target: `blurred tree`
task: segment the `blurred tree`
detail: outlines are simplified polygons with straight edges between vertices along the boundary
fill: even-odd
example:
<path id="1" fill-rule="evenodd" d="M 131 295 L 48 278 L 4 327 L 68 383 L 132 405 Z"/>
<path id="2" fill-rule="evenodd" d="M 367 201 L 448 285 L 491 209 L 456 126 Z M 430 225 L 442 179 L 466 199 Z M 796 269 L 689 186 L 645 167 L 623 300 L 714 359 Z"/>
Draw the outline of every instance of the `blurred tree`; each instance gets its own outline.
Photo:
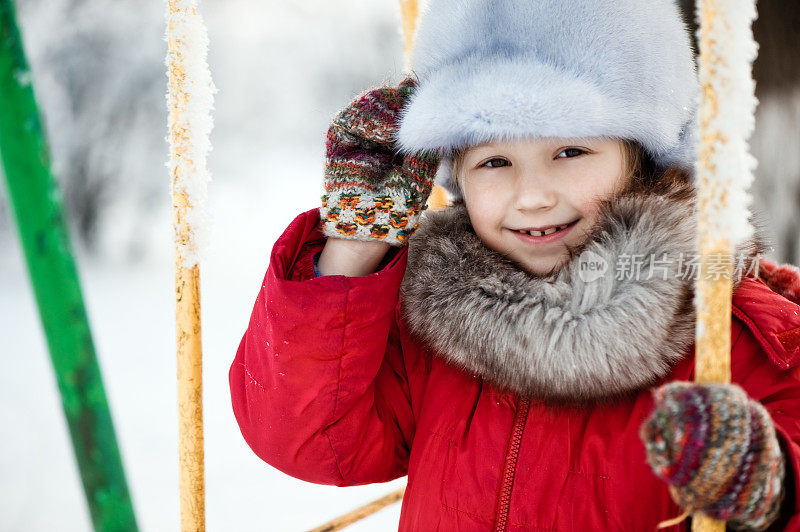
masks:
<path id="1" fill-rule="evenodd" d="M 30 58 L 36 88 L 50 142 L 54 172 L 61 184 L 70 221 L 77 234 L 79 243 L 94 252 L 98 225 L 115 199 L 123 195 L 143 209 L 149 198 L 147 183 L 155 177 L 142 172 L 159 159 L 159 170 L 168 156 L 164 139 L 166 129 L 163 58 L 165 48 L 160 5 L 151 3 L 123 3 L 104 0 L 29 0 L 18 4 L 23 39 Z"/>
<path id="2" fill-rule="evenodd" d="M 77 242 L 90 251 L 130 260 L 150 246 L 145 231 L 156 209 L 169 213 L 168 173 L 164 166 L 168 158 L 165 96 L 166 90 L 163 2 L 121 2 L 110 0 L 27 0 L 19 5 L 20 21 L 53 154 L 54 173 L 60 181 Z M 210 165 L 225 171 L 219 178 L 236 179 L 248 167 L 262 163 L 264 151 L 279 153 L 284 146 L 318 147 L 321 162 L 325 134 L 330 117 L 359 91 L 381 81 L 388 71 L 403 67 L 396 1 L 350 0 L 339 3 L 311 0 L 300 3 L 271 0 L 255 3 L 250 0 L 204 0 L 212 40 L 209 59 L 218 88 Z M 169 216 L 159 222 L 168 233 Z M 7 216 L 0 210 L 0 224 L 7 224 Z"/>

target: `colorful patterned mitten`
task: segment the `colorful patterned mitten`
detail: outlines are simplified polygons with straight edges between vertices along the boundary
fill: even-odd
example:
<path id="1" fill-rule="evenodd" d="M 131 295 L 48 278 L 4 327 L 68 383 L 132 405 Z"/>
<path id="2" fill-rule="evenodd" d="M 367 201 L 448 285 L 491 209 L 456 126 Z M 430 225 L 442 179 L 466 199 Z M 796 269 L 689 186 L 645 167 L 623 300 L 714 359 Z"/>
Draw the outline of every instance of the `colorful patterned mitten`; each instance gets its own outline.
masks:
<path id="1" fill-rule="evenodd" d="M 407 77 L 397 88 L 382 87 L 366 91 L 335 116 L 327 133 L 325 177 L 324 181 L 326 194 L 322 196 L 321 219 L 323 233 L 330 237 L 355 239 L 365 241 L 381 241 L 397 246 L 405 245 L 418 224 L 418 220 L 430 194 L 440 157 L 438 153 L 421 153 L 403 156 L 394 150 L 394 136 L 398 127 L 401 109 L 416 86 L 416 80 Z"/>
<path id="2" fill-rule="evenodd" d="M 654 390 L 655 409 L 642 425 L 640 435 L 646 447 L 647 459 L 656 475 L 668 482 L 674 501 L 689 511 L 698 510 L 715 519 L 726 521 L 734 529 L 764 530 L 777 518 L 784 493 L 783 486 L 785 471 L 784 460 L 770 415 L 760 403 L 751 399 L 739 386 L 730 384 L 698 384 L 687 382 L 671 382 Z"/>

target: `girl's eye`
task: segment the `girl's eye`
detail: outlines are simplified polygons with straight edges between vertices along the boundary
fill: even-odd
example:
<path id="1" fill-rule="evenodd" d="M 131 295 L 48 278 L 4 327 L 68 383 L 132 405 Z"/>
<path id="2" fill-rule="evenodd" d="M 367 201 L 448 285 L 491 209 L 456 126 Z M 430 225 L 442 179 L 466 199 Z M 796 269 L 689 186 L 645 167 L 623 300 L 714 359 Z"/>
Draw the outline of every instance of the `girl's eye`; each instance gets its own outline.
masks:
<path id="1" fill-rule="evenodd" d="M 499 162 L 504 163 L 508 163 L 508 161 L 504 159 L 499 158 L 495 158 L 487 161 L 480 166 L 485 167 L 491 163 Z M 499 166 L 497 165 L 492 164 L 494 165 L 487 166 L 490 168 L 495 168 Z M 506 165 L 502 165 L 500 166 L 504 166 Z"/>
<path id="2" fill-rule="evenodd" d="M 557 157 L 558 158 L 571 158 L 576 157 L 583 154 L 588 152 L 578 148 L 568 148 L 563 150 L 562 150 Z M 565 157 L 561 157 L 561 154 L 568 153 L 568 152 L 573 154 L 572 156 L 568 155 Z"/>

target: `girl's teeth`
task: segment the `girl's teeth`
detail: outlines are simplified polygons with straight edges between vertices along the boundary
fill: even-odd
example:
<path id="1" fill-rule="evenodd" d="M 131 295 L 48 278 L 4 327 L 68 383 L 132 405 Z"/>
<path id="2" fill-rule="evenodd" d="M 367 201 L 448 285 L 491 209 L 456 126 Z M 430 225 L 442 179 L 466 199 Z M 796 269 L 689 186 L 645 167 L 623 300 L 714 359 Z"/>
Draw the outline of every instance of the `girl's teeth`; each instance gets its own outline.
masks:
<path id="1" fill-rule="evenodd" d="M 522 231 L 531 235 L 532 236 L 536 236 L 538 237 L 548 235 L 553 233 L 564 228 L 565 226 L 560 226 L 552 228 L 546 230 L 542 232 L 536 231 Z"/>

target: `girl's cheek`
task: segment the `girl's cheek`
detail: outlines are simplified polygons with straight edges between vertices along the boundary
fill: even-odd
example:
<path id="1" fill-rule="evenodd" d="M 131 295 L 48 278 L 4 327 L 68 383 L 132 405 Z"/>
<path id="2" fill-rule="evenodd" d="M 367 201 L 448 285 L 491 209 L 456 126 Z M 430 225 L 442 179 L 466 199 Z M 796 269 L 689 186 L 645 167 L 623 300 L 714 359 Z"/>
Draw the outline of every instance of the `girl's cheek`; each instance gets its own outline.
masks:
<path id="1" fill-rule="evenodd" d="M 585 216 L 581 222 L 582 227 L 580 231 L 575 232 L 576 237 L 576 243 L 584 243 L 588 239 L 590 235 L 593 230 L 597 220 L 596 214 L 592 213 Z"/>
<path id="2" fill-rule="evenodd" d="M 465 196 L 469 197 L 480 198 L 492 193 L 492 189 L 491 182 L 486 179 L 469 179 L 469 181 L 465 181 L 464 188 Z"/>
<path id="3" fill-rule="evenodd" d="M 485 179 L 481 180 L 476 180 L 465 188 L 465 197 L 481 208 L 491 211 L 498 211 L 503 209 L 507 204 L 512 193 L 508 186 L 499 180 L 494 180 Z"/>
<path id="4" fill-rule="evenodd" d="M 486 196 L 480 197 L 480 201 L 474 201 L 475 195 L 472 200 L 467 199 L 466 204 L 471 223 L 476 233 L 484 243 L 492 247 L 491 243 L 500 237 L 501 228 L 504 217 L 497 204 L 487 200 Z"/>
<path id="5" fill-rule="evenodd" d="M 482 209 L 480 205 L 474 205 L 470 206 L 468 203 L 467 207 L 471 223 L 477 234 L 481 235 L 485 233 L 485 229 L 488 224 L 486 218 L 486 213 L 484 209 Z"/>

